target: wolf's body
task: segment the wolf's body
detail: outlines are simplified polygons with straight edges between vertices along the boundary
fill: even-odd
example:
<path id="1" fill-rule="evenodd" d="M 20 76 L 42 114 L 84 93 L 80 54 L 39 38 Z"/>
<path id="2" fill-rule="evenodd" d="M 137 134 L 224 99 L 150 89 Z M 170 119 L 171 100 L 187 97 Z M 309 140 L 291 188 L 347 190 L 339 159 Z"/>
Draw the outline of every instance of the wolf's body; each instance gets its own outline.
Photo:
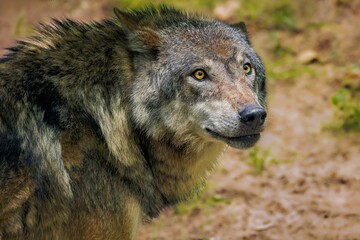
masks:
<path id="1" fill-rule="evenodd" d="M 208 173 L 214 165 L 225 144 L 239 148 L 251 147 L 258 139 L 266 115 L 260 106 L 265 104 L 265 78 L 262 64 L 250 45 L 243 25 L 231 26 L 219 22 L 181 13 L 177 10 L 161 7 L 127 13 L 117 12 L 118 18 L 100 23 L 86 24 L 69 21 L 56 22 L 51 26 L 45 26 L 36 36 L 21 42 L 0 60 L 0 239 L 134 239 L 139 226 L 159 214 L 162 209 L 188 198 L 201 189 Z M 245 64 L 252 67 L 249 71 L 244 72 Z"/>

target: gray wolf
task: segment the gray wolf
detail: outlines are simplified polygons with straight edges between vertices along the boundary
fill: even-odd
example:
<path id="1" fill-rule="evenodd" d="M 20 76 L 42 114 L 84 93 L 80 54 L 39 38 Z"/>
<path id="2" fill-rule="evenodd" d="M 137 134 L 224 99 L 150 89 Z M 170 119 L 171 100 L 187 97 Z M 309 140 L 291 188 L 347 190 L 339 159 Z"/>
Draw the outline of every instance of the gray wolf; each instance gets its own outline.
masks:
<path id="1" fill-rule="evenodd" d="M 208 174 L 213 168 L 225 145 L 240 149 L 251 147 L 257 142 L 263 130 L 266 116 L 265 105 L 265 74 L 262 62 L 251 46 L 244 23 L 231 25 L 164 6 L 158 6 L 125 12 L 115 9 L 116 17 L 99 23 L 81 23 L 70 20 L 56 20 L 50 25 L 45 25 L 32 37 L 18 42 L 0 61 L 0 239 L 136 239 L 138 227 L 155 217 L 164 209 L 189 198 L 201 190 Z"/>

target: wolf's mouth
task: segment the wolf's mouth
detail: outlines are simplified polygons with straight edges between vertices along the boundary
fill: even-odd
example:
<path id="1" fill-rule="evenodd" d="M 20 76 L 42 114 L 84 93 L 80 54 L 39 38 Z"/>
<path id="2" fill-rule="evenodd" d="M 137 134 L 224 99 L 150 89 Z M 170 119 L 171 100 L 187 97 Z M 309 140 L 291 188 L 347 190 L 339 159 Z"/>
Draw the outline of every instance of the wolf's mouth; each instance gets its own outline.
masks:
<path id="1" fill-rule="evenodd" d="M 234 137 L 230 137 L 224 136 L 208 128 L 204 128 L 207 132 L 209 134 L 214 138 L 222 141 L 226 143 L 230 146 L 236 148 L 247 148 L 251 147 L 258 141 L 260 137 L 260 133 L 257 133 L 242 135 Z"/>

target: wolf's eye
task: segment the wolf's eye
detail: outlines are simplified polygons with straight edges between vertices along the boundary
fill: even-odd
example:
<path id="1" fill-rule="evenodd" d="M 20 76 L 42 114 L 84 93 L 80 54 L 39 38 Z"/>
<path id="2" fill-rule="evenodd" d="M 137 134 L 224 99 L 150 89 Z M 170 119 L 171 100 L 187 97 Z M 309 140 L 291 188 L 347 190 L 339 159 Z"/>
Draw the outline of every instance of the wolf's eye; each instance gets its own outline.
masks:
<path id="1" fill-rule="evenodd" d="M 198 69 L 194 71 L 192 75 L 195 79 L 200 80 L 201 80 L 205 79 L 207 75 L 205 71 L 201 69 Z"/>
<path id="2" fill-rule="evenodd" d="M 246 74 L 251 74 L 252 70 L 252 68 L 250 64 L 248 63 L 247 63 L 243 65 L 243 68 Z"/>

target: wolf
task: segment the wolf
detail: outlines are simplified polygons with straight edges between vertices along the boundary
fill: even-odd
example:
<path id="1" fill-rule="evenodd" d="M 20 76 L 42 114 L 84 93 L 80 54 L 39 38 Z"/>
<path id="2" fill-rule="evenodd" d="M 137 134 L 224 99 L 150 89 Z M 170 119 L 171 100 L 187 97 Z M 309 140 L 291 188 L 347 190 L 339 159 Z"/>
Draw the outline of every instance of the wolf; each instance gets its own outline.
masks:
<path id="1" fill-rule="evenodd" d="M 115 17 L 101 22 L 83 23 L 70 20 L 55 20 L 51 25 L 43 25 L 34 36 L 20 41 L 0 59 L 0 239 L 38 239 L 120 239 L 125 240 L 136 239 L 138 228 L 160 214 L 163 209 L 188 199 L 201 190 L 209 173 L 215 166 L 218 158 L 226 145 L 239 149 L 249 148 L 256 143 L 265 127 L 266 115 L 265 67 L 251 45 L 244 23 L 228 24 L 195 14 L 190 14 L 164 5 L 128 11 L 114 10 Z"/>

